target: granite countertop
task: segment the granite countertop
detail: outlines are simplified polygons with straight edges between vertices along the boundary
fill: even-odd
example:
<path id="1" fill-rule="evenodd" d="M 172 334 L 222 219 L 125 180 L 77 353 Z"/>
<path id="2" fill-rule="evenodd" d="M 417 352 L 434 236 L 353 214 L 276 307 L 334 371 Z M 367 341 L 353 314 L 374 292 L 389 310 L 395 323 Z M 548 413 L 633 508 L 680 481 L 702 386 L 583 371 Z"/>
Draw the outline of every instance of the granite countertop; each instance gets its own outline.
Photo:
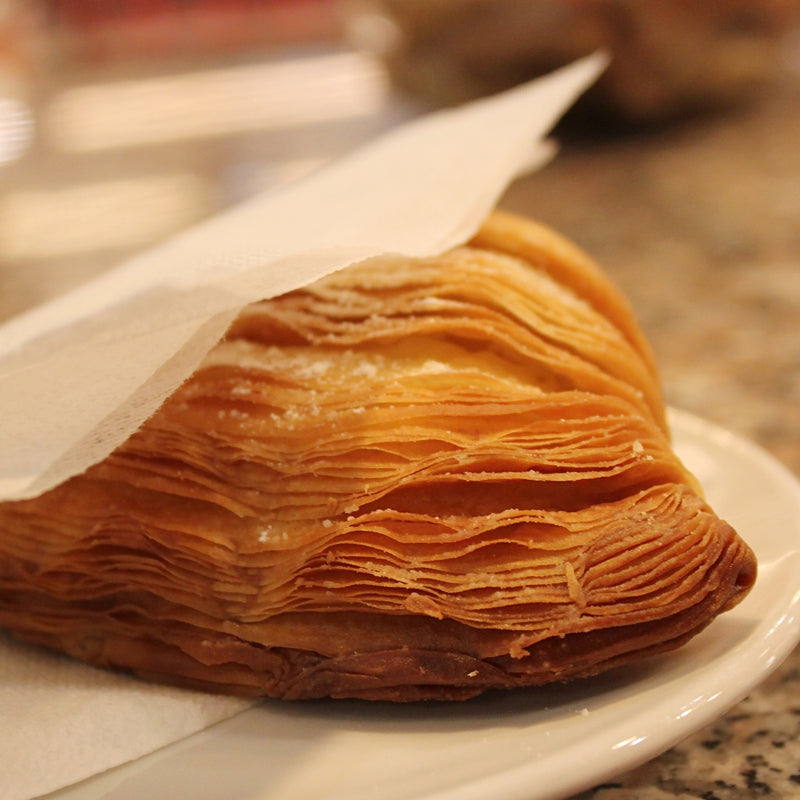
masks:
<path id="1" fill-rule="evenodd" d="M 579 244 L 605 268 L 629 296 L 660 362 L 668 403 L 705 418 L 758 443 L 800 477 L 800 147 L 800 70 L 788 73 L 748 106 L 656 130 L 577 141 L 567 137 L 560 157 L 541 172 L 510 187 L 501 205 L 542 219 Z M 781 798 L 800 797 L 800 649 L 753 693 L 718 721 L 651 762 L 579 796 L 581 800 L 736 800 L 761 796 Z M 95 257 L 46 259 L 37 264 L 0 262 L 0 319 L 26 307 L 105 267 L 124 253 L 116 251 Z M 122 163 L 128 172 L 140 156 L 84 156 L 68 167 L 45 154 L 6 168 L 7 185 L 41 188 L 95 172 L 101 177 Z M 165 163 L 189 170 L 194 157 L 217 167 L 231 154 L 218 144 L 196 144 L 164 152 Z M 243 154 L 250 158 L 260 145 L 250 141 Z M 196 210 L 199 217 L 212 210 L 213 200 Z M 158 162 L 141 163 L 157 172 Z"/>
<path id="2" fill-rule="evenodd" d="M 788 74 L 751 106 L 644 134 L 619 136 L 593 142 L 565 143 L 561 155 L 542 172 L 513 186 L 502 202 L 507 208 L 533 214 L 573 239 L 603 265 L 628 294 L 659 359 L 668 403 L 699 415 L 758 443 L 800 477 L 800 147 L 800 75 Z M 579 796 L 580 800 L 741 800 L 754 797 L 793 798 L 800 796 L 800 649 L 729 714 L 655 760 Z"/>

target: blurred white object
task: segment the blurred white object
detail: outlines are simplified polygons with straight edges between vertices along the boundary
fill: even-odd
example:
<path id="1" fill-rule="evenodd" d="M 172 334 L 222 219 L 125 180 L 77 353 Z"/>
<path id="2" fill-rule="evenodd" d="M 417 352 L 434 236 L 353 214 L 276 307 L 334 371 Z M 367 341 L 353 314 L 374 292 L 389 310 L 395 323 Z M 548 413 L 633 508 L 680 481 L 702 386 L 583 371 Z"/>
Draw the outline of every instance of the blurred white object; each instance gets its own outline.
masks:
<path id="1" fill-rule="evenodd" d="M 27 150 L 32 140 L 34 128 L 33 117 L 30 108 L 22 101 L 14 97 L 8 97 L 0 95 L 0 165 L 17 159 Z"/>
<path id="2" fill-rule="evenodd" d="M 32 142 L 34 131 L 34 120 L 28 96 L 33 68 L 33 51 L 35 43 L 35 15 L 30 7 L 12 0 L 0 0 L 0 166 L 16 159 L 25 153 Z"/>
<path id="3" fill-rule="evenodd" d="M 70 87 L 55 99 L 47 110 L 45 124 L 55 147 L 70 151 L 87 151 L 234 134 L 249 130 L 270 130 L 359 117 L 371 117 L 379 113 L 388 101 L 388 90 L 383 69 L 369 56 L 348 52 L 331 52 L 300 58 L 267 61 Z"/>

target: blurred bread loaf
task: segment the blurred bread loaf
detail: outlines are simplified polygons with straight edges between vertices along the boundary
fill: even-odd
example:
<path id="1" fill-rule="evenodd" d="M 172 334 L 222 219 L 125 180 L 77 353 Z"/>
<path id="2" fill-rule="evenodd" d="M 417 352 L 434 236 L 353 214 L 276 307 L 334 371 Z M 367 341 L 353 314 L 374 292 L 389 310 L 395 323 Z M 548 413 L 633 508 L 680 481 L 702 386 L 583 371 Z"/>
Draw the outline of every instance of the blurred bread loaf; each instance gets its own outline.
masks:
<path id="1" fill-rule="evenodd" d="M 774 75 L 785 36 L 798 22 L 800 4 L 795 0 L 713 0 L 704 3 L 693 0 L 361 0 L 352 4 L 353 20 L 384 19 L 381 38 L 368 34 L 379 26 L 354 23 L 352 27 L 366 34 L 358 39 L 381 52 L 398 86 L 438 103 L 448 104 L 499 91 L 547 72 L 601 48 L 613 56 L 609 68 L 586 98 L 595 109 L 634 122 L 660 121 L 697 110 L 725 105 L 752 94 Z"/>

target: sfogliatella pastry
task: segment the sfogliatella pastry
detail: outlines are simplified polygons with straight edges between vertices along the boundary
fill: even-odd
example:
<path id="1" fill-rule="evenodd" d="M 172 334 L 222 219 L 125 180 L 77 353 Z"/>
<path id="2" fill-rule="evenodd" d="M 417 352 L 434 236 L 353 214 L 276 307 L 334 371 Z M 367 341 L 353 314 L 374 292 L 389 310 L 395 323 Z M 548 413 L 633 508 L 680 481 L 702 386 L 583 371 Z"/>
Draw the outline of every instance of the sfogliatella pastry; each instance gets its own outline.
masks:
<path id="1" fill-rule="evenodd" d="M 746 543 L 706 505 L 694 480 L 671 450 L 654 361 L 625 301 L 589 259 L 549 230 L 506 214 L 494 213 L 469 244 L 427 261 L 392 258 L 348 268 L 304 289 L 248 307 L 192 377 L 126 443 L 102 462 L 36 499 L 0 504 L 0 625 L 19 636 L 96 664 L 126 670 L 149 679 L 229 693 L 289 698 L 348 697 L 402 701 L 467 698 L 490 688 L 511 688 L 579 678 L 680 646 L 745 595 L 755 579 L 756 561 Z"/>

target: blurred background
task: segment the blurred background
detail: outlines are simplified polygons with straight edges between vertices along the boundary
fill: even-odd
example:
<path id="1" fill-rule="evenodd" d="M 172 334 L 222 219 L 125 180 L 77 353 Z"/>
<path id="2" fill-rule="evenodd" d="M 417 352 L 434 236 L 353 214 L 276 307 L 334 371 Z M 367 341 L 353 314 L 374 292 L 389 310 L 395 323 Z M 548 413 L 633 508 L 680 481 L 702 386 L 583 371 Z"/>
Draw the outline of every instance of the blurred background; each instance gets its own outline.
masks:
<path id="1" fill-rule="evenodd" d="M 56 295 L 140 250 L 263 189 L 294 180 L 414 115 L 504 89 L 602 47 L 613 55 L 609 70 L 556 130 L 561 154 L 543 170 L 511 185 L 501 204 L 550 224 L 588 251 L 629 295 L 661 366 L 668 401 L 759 443 L 800 477 L 800 0 L 0 0 L 0 321 Z M 648 797 L 703 797 L 750 797 L 741 776 L 753 773 L 753 737 L 779 729 L 768 778 L 774 796 L 795 797 L 800 743 L 800 654 L 795 653 L 783 669 L 714 730 L 715 748 L 705 746 L 706 731 L 614 784 L 613 800 Z"/>
<path id="2" fill-rule="evenodd" d="M 502 205 L 546 221 L 584 247 L 629 294 L 659 356 L 670 401 L 758 440 L 800 473 L 800 160 L 800 35 L 797 0 L 265 0 L 0 0 L 0 320 L 75 285 L 136 251 L 263 189 L 293 180 L 416 114 L 504 89 L 604 46 L 614 56 L 607 72 L 557 130 L 562 152 L 550 166 L 510 187 Z"/>

